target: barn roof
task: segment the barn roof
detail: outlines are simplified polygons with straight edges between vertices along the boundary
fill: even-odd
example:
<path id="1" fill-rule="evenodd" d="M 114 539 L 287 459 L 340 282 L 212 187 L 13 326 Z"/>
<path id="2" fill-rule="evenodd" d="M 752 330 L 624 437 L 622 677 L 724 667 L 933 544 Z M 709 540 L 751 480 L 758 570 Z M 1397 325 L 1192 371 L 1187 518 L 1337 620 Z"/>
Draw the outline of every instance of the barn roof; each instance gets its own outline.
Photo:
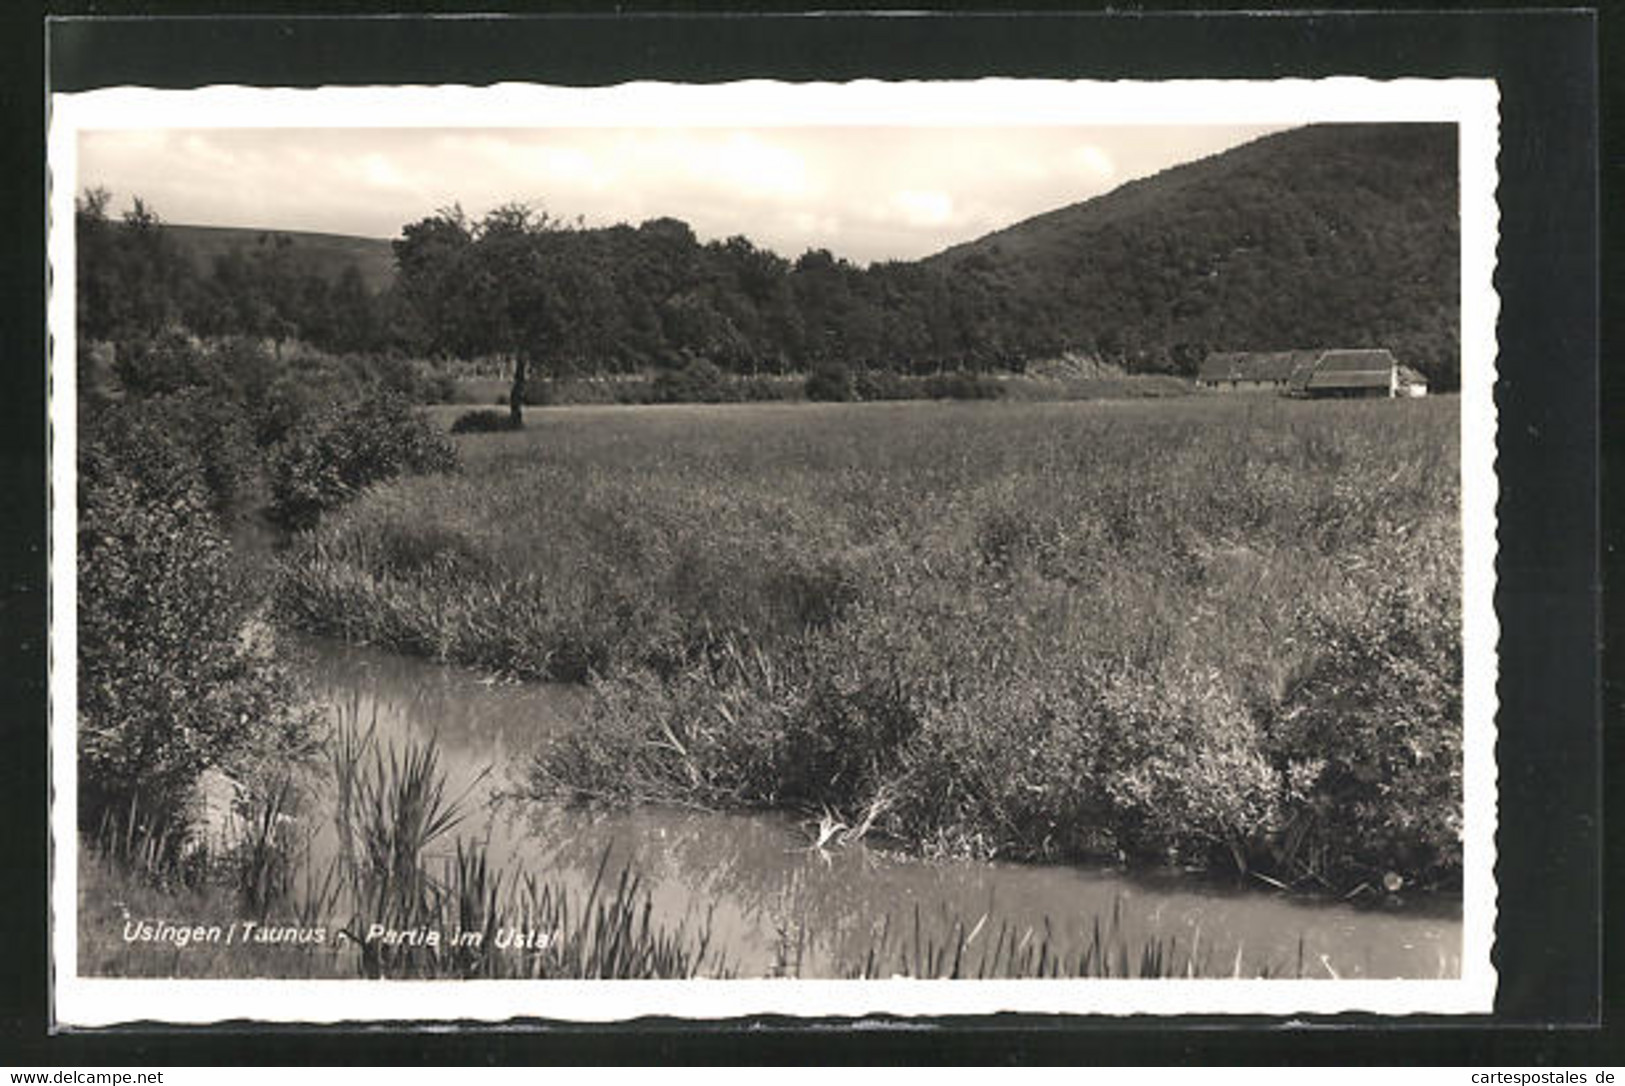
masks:
<path id="1" fill-rule="evenodd" d="M 1398 366 L 1399 379 L 1402 384 L 1427 385 L 1427 378 L 1418 371 L 1409 366 L 1402 364 Z"/>
<path id="2" fill-rule="evenodd" d="M 1331 350 L 1323 353 L 1306 386 L 1311 389 L 1324 388 L 1361 388 L 1387 386 L 1393 378 L 1396 361 L 1387 349 L 1359 349 L 1355 350 Z"/>
<path id="3" fill-rule="evenodd" d="M 1320 352 L 1302 350 L 1266 352 L 1216 352 L 1209 354 L 1200 367 L 1198 376 L 1201 381 L 1287 381 L 1312 367 Z"/>

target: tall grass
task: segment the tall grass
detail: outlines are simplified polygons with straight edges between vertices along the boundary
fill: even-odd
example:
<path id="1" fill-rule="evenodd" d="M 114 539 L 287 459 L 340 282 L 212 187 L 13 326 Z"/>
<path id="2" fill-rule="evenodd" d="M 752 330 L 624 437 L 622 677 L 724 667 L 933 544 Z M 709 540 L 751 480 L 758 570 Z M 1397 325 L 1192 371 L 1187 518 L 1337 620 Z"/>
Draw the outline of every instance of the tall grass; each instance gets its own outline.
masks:
<path id="1" fill-rule="evenodd" d="M 1123 933 L 1123 900 L 1118 898 L 1105 922 L 1098 913 L 1093 917 L 1087 942 L 1069 949 L 1057 937 L 1056 925 L 1047 914 L 1037 924 L 1017 925 L 982 914 L 968 925 L 963 917 L 946 917 L 939 928 L 924 919 L 917 904 L 912 912 L 912 924 L 903 932 L 894 934 L 889 916 L 860 963 L 848 966 L 849 977 L 857 980 L 893 976 L 929 979 L 1014 979 L 1037 978 L 1140 979 L 1184 978 L 1273 979 L 1305 977 L 1302 941 L 1294 963 L 1277 962 L 1244 972 L 1242 945 L 1226 958 L 1202 946 L 1199 927 L 1188 946 L 1175 937 L 1147 937 L 1136 944 Z"/>
<path id="2" fill-rule="evenodd" d="M 853 820 L 878 807 L 874 829 L 929 852 L 1052 857 L 1115 853 L 1220 864 L 1286 881 L 1344 885 L 1395 870 L 1409 879 L 1450 880 L 1460 861 L 1448 812 L 1459 810 L 1459 493 L 1454 400 L 1327 404 L 1244 398 L 1150 404 L 822 405 L 562 411 L 529 431 L 464 444 L 465 473 L 382 485 L 301 540 L 280 571 L 283 618 L 309 629 L 523 676 L 592 683 L 587 724 L 544 749 L 532 775 L 537 794 L 613 802 L 659 800 L 715 806 L 831 806 Z"/>
<path id="3" fill-rule="evenodd" d="M 566 888 L 530 873 L 515 875 L 491 867 L 482 844 L 451 835 L 466 815 L 468 798 L 480 783 L 477 778 L 459 796 L 449 796 L 435 741 L 380 744 L 374 722 L 363 729 L 353 711 L 341 706 L 333 743 L 334 816 L 339 840 L 337 889 L 327 904 L 349 913 L 341 931 L 359 951 L 359 970 L 367 977 L 689 977 L 723 965 L 711 959 L 708 927 L 692 935 L 682 924 L 670 929 L 653 921 L 652 904 L 637 875 L 623 867 L 612 885 L 604 885 L 608 853 L 584 902 L 574 902 Z M 504 933 L 520 933 L 513 947 L 498 946 Z M 433 942 L 411 939 L 413 932 L 438 933 Z M 435 858 L 436 846 L 449 841 L 449 853 Z M 379 933 L 407 933 L 401 941 Z"/>

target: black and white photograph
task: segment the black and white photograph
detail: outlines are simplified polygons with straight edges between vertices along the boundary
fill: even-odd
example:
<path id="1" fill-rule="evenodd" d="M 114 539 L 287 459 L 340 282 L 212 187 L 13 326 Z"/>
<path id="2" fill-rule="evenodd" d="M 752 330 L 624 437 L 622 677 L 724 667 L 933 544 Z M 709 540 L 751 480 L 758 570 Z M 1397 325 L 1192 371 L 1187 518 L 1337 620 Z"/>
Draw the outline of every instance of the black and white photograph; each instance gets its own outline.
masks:
<path id="1" fill-rule="evenodd" d="M 1486 1012 L 1495 993 L 1495 293 L 1496 90 L 1483 80 L 1189 83 L 984 82 L 145 90 L 58 95 L 52 119 L 53 930 L 58 1012 L 67 1021 L 334 1020 L 809 1013 Z"/>

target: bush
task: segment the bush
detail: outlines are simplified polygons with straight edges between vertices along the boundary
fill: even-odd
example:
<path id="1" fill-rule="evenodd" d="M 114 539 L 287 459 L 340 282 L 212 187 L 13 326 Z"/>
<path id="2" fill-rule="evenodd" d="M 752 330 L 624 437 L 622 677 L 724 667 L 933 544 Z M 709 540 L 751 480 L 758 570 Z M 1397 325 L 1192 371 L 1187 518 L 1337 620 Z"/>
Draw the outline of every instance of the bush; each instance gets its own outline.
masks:
<path id="1" fill-rule="evenodd" d="M 259 465 L 250 426 L 240 405 L 231 401 L 219 390 L 191 385 L 174 393 L 104 405 L 96 412 L 107 424 L 139 429 L 142 444 L 165 450 L 161 455 L 188 463 L 191 481 L 199 485 L 212 513 L 223 516 L 238 506 L 258 478 Z M 159 454 L 149 450 L 139 454 L 145 459 Z"/>
<path id="2" fill-rule="evenodd" d="M 989 400 L 1001 398 L 1004 389 L 998 380 L 961 371 L 951 373 L 934 376 L 926 380 L 924 390 L 927 397 L 933 399 L 976 400 Z"/>
<path id="3" fill-rule="evenodd" d="M 1275 748 L 1291 791 L 1301 842 L 1284 860 L 1316 873 L 1377 877 L 1392 869 L 1411 877 L 1438 877 L 1459 870 L 1461 861 L 1462 765 L 1462 673 L 1458 601 L 1449 591 L 1431 595 L 1392 585 L 1350 614 L 1315 617 L 1310 626 L 1322 651 L 1287 693 L 1276 727 Z"/>
<path id="4" fill-rule="evenodd" d="M 509 431 L 514 429 L 511 412 L 486 409 L 467 411 L 458 417 L 453 423 L 450 429 L 451 433 L 484 433 Z"/>
<path id="5" fill-rule="evenodd" d="M 759 376 L 735 379 L 736 393 L 734 399 L 744 402 L 764 402 L 783 401 L 793 399 L 799 391 L 794 383 L 785 380 Z"/>
<path id="6" fill-rule="evenodd" d="M 891 371 L 863 370 L 853 378 L 852 387 L 856 398 L 865 401 L 885 401 L 914 399 L 919 398 L 920 384 Z"/>
<path id="7" fill-rule="evenodd" d="M 732 401 L 735 397 L 732 381 L 714 364 L 703 358 L 691 359 L 681 370 L 663 372 L 654 379 L 652 390 L 657 403 L 719 403 Z"/>
<path id="8" fill-rule="evenodd" d="M 306 745 L 310 723 L 295 710 L 291 683 L 274 662 L 268 631 L 255 617 L 255 600 L 233 576 L 228 547 L 211 514 L 197 455 L 171 439 L 166 425 L 151 419 L 106 412 L 87 425 L 79 473 L 78 602 L 80 819 L 83 827 L 94 830 L 105 816 L 127 817 L 132 810 L 148 825 L 176 825 L 200 773 L 211 766 L 239 768 L 272 751 L 284 759 Z"/>
<path id="9" fill-rule="evenodd" d="M 1104 687 L 1095 705 L 1100 717 L 1099 777 L 1111 811 L 1109 823 L 1119 848 L 1132 856 L 1213 863 L 1246 872 L 1252 847 L 1266 840 L 1278 823 L 1277 780 L 1263 749 L 1261 733 L 1245 709 L 1214 675 L 1145 673 L 1131 670 L 1117 674 Z"/>
<path id="10" fill-rule="evenodd" d="M 113 370 L 121 386 L 130 394 L 143 397 L 174 393 L 186 388 L 210 384 L 215 377 L 207 357 L 186 334 L 175 330 L 150 338 L 122 342 L 116 346 Z"/>
<path id="11" fill-rule="evenodd" d="M 634 377 L 602 379 L 574 378 L 535 379 L 526 384 L 526 404 L 541 406 L 595 404 L 644 405 L 658 403 L 696 402 L 717 403 L 784 401 L 799 398 L 802 384 L 792 379 L 763 376 L 745 377 L 723 373 L 707 361 L 652 378 Z"/>
<path id="12" fill-rule="evenodd" d="M 805 385 L 806 399 L 817 402 L 847 402 L 853 398 L 853 383 L 851 375 L 845 366 L 838 364 L 825 364 L 814 370 L 807 379 Z"/>
<path id="13" fill-rule="evenodd" d="M 323 412 L 301 424 L 271 458 L 272 516 L 285 526 L 296 529 L 311 528 L 322 513 L 341 505 L 363 488 L 396 476 L 453 470 L 457 463 L 454 449 L 400 395 L 381 390 L 348 407 Z"/>
<path id="14" fill-rule="evenodd" d="M 392 354 L 346 356 L 345 360 L 367 382 L 381 387 L 415 403 L 424 404 L 453 402 L 458 392 L 458 385 L 455 375 L 442 369 L 434 369 L 424 362 Z"/>

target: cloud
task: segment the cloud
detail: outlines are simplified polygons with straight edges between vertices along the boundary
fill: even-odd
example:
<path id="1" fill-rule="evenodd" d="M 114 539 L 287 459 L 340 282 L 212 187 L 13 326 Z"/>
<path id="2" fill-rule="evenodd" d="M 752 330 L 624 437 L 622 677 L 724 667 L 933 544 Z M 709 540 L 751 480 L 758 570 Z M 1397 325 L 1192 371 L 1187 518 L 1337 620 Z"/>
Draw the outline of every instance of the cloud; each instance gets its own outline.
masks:
<path id="1" fill-rule="evenodd" d="M 1097 179 L 1108 180 L 1116 175 L 1116 166 L 1110 154 L 1097 145 L 1089 144 L 1076 147 L 1071 151 L 1070 160 L 1078 171 Z"/>
<path id="2" fill-rule="evenodd" d="M 791 211 L 780 220 L 796 233 L 811 238 L 826 238 L 840 235 L 842 231 L 842 222 L 839 216 L 808 211 Z M 809 248 L 826 247 L 825 243 L 803 245 L 802 250 Z"/>
<path id="3" fill-rule="evenodd" d="M 806 164 L 801 155 L 788 148 L 770 143 L 751 135 L 734 133 L 718 146 L 700 148 L 688 156 L 691 173 L 714 184 L 755 196 L 782 199 L 805 195 L 811 188 Z"/>
<path id="4" fill-rule="evenodd" d="M 360 161 L 360 177 L 369 185 L 391 188 L 402 188 L 411 187 L 408 179 L 383 155 L 374 153 L 364 156 Z"/>
<path id="5" fill-rule="evenodd" d="M 892 193 L 890 204 L 901 212 L 905 221 L 914 226 L 936 226 L 949 222 L 954 213 L 954 200 L 948 193 L 938 190 L 905 189 Z"/>
<path id="6" fill-rule="evenodd" d="M 511 183 L 513 178 L 523 178 L 530 188 L 599 191 L 614 183 L 618 171 L 609 161 L 592 150 L 562 139 L 551 139 L 538 143 L 486 137 L 474 142 L 467 149 L 471 156 L 481 160 L 480 171 L 485 188 Z M 514 196 L 490 193 L 495 203 Z"/>

